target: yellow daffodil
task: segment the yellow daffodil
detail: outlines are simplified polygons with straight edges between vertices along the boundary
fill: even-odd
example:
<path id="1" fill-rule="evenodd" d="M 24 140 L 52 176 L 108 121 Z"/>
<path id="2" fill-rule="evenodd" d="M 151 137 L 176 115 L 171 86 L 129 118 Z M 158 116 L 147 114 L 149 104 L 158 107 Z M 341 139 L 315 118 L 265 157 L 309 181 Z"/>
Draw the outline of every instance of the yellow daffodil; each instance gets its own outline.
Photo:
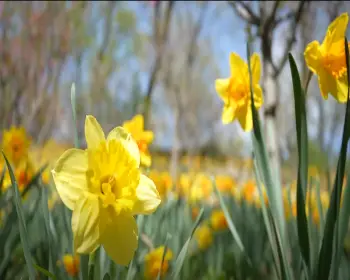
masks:
<path id="1" fill-rule="evenodd" d="M 197 242 L 198 246 L 199 249 L 204 250 L 206 249 L 212 244 L 213 240 L 213 236 L 211 228 L 207 225 L 205 224 L 198 227 L 195 232 L 195 238 Z"/>
<path id="2" fill-rule="evenodd" d="M 215 177 L 216 184 L 218 189 L 220 192 L 229 193 L 232 189 L 236 185 L 234 179 L 229 176 L 227 176 L 219 175 Z"/>
<path id="3" fill-rule="evenodd" d="M 23 192 L 28 185 L 32 179 L 34 174 L 34 170 L 31 162 L 29 160 L 27 161 L 21 161 L 17 168 L 13 170 L 18 186 L 19 192 Z M 10 187 L 12 184 L 10 176 L 10 172 L 6 171 L 3 184 L 3 188 L 4 190 Z"/>
<path id="4" fill-rule="evenodd" d="M 308 44 L 305 50 L 304 55 L 307 66 L 312 72 L 318 76 L 318 82 L 321 93 L 324 99 L 328 99 L 329 92 L 337 101 L 342 103 L 346 102 L 347 96 L 347 81 L 346 64 L 344 40 L 348 23 L 348 13 L 343 13 L 332 22 L 329 26 L 325 37 L 321 45 L 318 41 L 314 41 Z"/>
<path id="5" fill-rule="evenodd" d="M 230 77 L 223 79 L 216 79 L 215 84 L 216 91 L 224 102 L 222 117 L 222 122 L 226 124 L 230 123 L 237 119 L 242 127 L 245 131 L 249 131 L 253 128 L 251 105 L 250 81 L 247 63 L 236 53 L 230 53 Z M 255 52 L 250 58 L 252 73 L 252 82 L 254 94 L 254 106 L 258 109 L 263 105 L 263 99 L 262 90 L 259 84 L 261 73 L 260 57 Z"/>
<path id="6" fill-rule="evenodd" d="M 87 116 L 85 123 L 85 136 L 87 144 L 87 150 L 71 149 L 64 152 L 58 160 L 52 172 L 53 178 L 59 195 L 64 204 L 73 211 L 72 216 L 72 227 L 74 238 L 74 248 L 76 253 L 85 254 L 94 252 L 101 244 L 109 256 L 118 264 L 127 265 L 133 256 L 138 244 L 138 231 L 136 222 L 133 216 L 139 214 L 149 214 L 155 211 L 160 203 L 160 198 L 157 190 L 152 180 L 145 176 L 140 174 L 140 155 L 137 145 L 129 133 L 123 127 L 115 127 L 106 138 L 101 126 L 93 116 Z"/>
<path id="7" fill-rule="evenodd" d="M 169 193 L 172 187 L 172 179 L 169 173 L 170 172 L 159 172 L 155 170 L 152 170 L 149 174 L 149 178 L 152 179 L 155 184 L 160 195 L 162 200 L 166 200 L 165 199 Z"/>
<path id="8" fill-rule="evenodd" d="M 67 254 L 63 256 L 63 264 L 66 271 L 68 275 L 72 277 L 76 277 L 78 275 L 79 271 L 80 264 L 80 260 L 79 256 L 73 256 L 69 254 Z"/>
<path id="9" fill-rule="evenodd" d="M 17 128 L 13 126 L 9 130 L 5 130 L 3 134 L 2 148 L 6 156 L 10 163 L 17 167 L 22 161 L 26 161 L 28 157 L 28 152 L 31 142 L 31 141 L 24 128 L 22 127 Z"/>
<path id="10" fill-rule="evenodd" d="M 128 121 L 124 122 L 123 126 L 132 136 L 135 140 L 139 149 L 141 158 L 141 164 L 147 167 L 151 166 L 151 157 L 149 152 L 148 147 L 153 140 L 154 136 L 154 135 L 152 131 L 145 131 L 144 128 L 144 120 L 142 115 L 136 115 L 134 118 Z"/>
<path id="11" fill-rule="evenodd" d="M 162 265 L 162 260 L 165 248 L 164 246 L 161 246 L 157 248 L 148 253 L 145 257 L 145 269 L 144 276 L 145 274 L 145 279 L 157 279 L 160 270 L 161 268 L 161 277 L 163 278 L 166 274 L 169 268 L 169 261 L 173 258 L 173 254 L 171 250 L 168 248 L 167 249 L 164 260 L 163 264 Z"/>
<path id="12" fill-rule="evenodd" d="M 198 173 L 195 178 L 192 186 L 190 192 L 190 196 L 189 198 L 191 203 L 195 203 L 200 201 L 209 199 L 212 193 L 213 189 L 212 182 L 210 178 L 204 173 Z"/>
<path id="13" fill-rule="evenodd" d="M 227 229 L 228 227 L 227 221 L 223 211 L 221 210 L 214 210 L 211 215 L 210 219 L 213 230 L 217 231 Z"/>

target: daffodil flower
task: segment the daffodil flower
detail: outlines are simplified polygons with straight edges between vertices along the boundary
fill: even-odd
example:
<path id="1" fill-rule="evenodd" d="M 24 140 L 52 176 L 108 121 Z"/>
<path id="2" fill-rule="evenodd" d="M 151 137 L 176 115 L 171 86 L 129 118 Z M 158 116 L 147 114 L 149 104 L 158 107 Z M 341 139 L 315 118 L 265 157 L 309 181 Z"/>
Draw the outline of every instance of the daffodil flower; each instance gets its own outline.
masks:
<path id="1" fill-rule="evenodd" d="M 133 216 L 139 214 L 149 214 L 155 211 L 160 203 L 160 198 L 157 190 L 152 180 L 140 173 L 140 154 L 137 145 L 131 136 L 121 127 L 117 127 L 110 132 L 106 138 L 100 125 L 93 116 L 87 116 L 85 123 L 85 136 L 87 144 L 87 150 L 75 149 L 70 149 L 64 152 L 58 160 L 52 172 L 54 181 L 59 195 L 66 206 L 73 211 L 72 216 L 72 229 L 74 237 L 74 245 L 75 253 L 82 254 L 93 253 L 101 244 L 109 256 L 117 263 L 121 265 L 127 265 L 133 257 L 138 244 L 138 231 L 136 222 Z"/>
<path id="2" fill-rule="evenodd" d="M 151 156 L 149 152 L 148 147 L 151 143 L 153 141 L 154 135 L 152 131 L 150 131 L 144 130 L 144 120 L 143 116 L 139 114 L 139 115 L 134 116 L 131 120 L 124 122 L 123 127 L 124 128 L 130 133 L 135 140 L 139 149 L 141 158 L 141 164 L 147 167 L 151 166 Z"/>
<path id="3" fill-rule="evenodd" d="M 3 134 L 2 147 L 4 152 L 11 164 L 12 164 L 16 167 L 24 162 L 28 161 L 28 154 L 29 148 L 31 144 L 31 140 L 29 136 L 28 136 L 24 127 L 16 127 L 12 126 L 9 130 L 5 130 Z"/>
<path id="4" fill-rule="evenodd" d="M 244 131 L 250 131 L 253 127 L 251 103 L 250 81 L 248 67 L 247 63 L 236 53 L 230 53 L 230 77 L 223 79 L 216 79 L 215 84 L 216 91 L 224 102 L 222 117 L 222 122 L 226 124 L 230 123 L 237 119 Z M 262 90 L 259 84 L 261 73 L 260 57 L 255 52 L 251 57 L 252 81 L 254 93 L 254 106 L 258 109 L 262 106 L 263 102 Z"/>
<path id="5" fill-rule="evenodd" d="M 157 279 L 157 277 L 161 269 L 161 274 L 162 278 L 165 276 L 169 268 L 169 262 L 173 257 L 173 253 L 168 247 L 163 262 L 162 261 L 165 248 L 164 246 L 161 246 L 157 248 L 148 253 L 145 257 L 145 271 L 144 273 L 145 279 Z"/>
<path id="6" fill-rule="evenodd" d="M 318 41 L 314 41 L 308 44 L 305 50 L 304 55 L 307 66 L 312 72 L 318 76 L 318 82 L 321 93 L 324 99 L 328 99 L 329 92 L 338 102 L 343 103 L 347 101 L 347 83 L 346 62 L 344 40 L 348 23 L 348 13 L 343 13 L 330 24 L 325 37 L 321 45 Z"/>

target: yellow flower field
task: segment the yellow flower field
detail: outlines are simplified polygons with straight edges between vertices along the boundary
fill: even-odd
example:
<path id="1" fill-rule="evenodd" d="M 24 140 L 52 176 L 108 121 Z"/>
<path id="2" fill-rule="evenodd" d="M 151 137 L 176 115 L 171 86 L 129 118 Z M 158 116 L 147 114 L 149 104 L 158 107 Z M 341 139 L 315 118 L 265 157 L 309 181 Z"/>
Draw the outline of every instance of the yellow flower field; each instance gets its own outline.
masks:
<path id="1" fill-rule="evenodd" d="M 301 68 L 294 52 L 286 55 L 288 79 L 293 97 L 288 104 L 294 110 L 295 162 L 278 166 L 272 164 L 272 151 L 269 147 L 271 133 L 263 134 L 268 118 L 274 114 L 264 108 L 270 104 L 271 98 L 266 98 L 268 87 L 263 73 L 264 63 L 271 63 L 271 58 L 252 51 L 254 44 L 251 27 L 260 23 L 253 10 L 247 9 L 250 19 L 245 57 L 233 50 L 222 59 L 229 70 L 228 77 L 221 76 L 209 81 L 221 104 L 217 116 L 224 130 L 234 125 L 252 139 L 248 157 L 220 153 L 209 145 L 201 149 L 191 143 L 186 146 L 178 143 L 166 151 L 156 148 L 161 138 L 151 124 L 166 120 L 155 120 L 146 111 L 152 107 L 147 94 L 141 112 L 131 103 L 128 113 L 118 111 L 119 119 L 111 118 L 98 101 L 106 97 L 101 86 L 101 96 L 87 99 L 91 107 L 99 107 L 99 117 L 82 107 L 81 95 L 73 86 L 70 98 L 64 95 L 65 102 L 70 102 L 72 113 L 68 121 L 61 114 L 58 122 L 61 130 L 72 126 L 68 141 L 59 140 L 54 133 L 46 138 L 30 129 L 25 118 L 20 122 L 4 119 L 4 125 L 0 133 L 2 156 L 0 160 L 0 279 L 128 279 L 316 279 L 350 279 L 350 234 L 348 227 L 350 216 L 350 190 L 347 146 L 350 138 L 349 81 L 349 44 L 345 36 L 348 29 L 348 13 L 342 13 L 329 24 L 321 44 L 316 40 L 308 43 L 303 53 L 306 74 L 313 77 L 322 102 L 327 107 L 329 93 L 341 108 L 340 151 L 322 169 L 311 153 L 310 128 L 307 101 L 310 80 L 305 84 L 301 79 Z M 178 110 L 174 123 L 174 143 L 182 137 L 201 142 L 195 130 L 204 119 L 194 120 L 195 107 L 192 112 Z M 194 123 L 187 132 L 180 115 L 188 114 Z M 172 103 L 185 107 L 174 90 Z M 160 12 L 160 1 L 151 1 L 156 13 Z M 163 67 L 173 64 L 174 60 L 157 62 Z M 208 127 L 208 135 L 220 133 Z M 238 0 L 243 9 L 249 4 Z M 107 50 L 100 55 L 102 64 Z M 245 148 L 231 145 L 238 150 Z M 107 65 L 105 71 L 113 67 Z"/>

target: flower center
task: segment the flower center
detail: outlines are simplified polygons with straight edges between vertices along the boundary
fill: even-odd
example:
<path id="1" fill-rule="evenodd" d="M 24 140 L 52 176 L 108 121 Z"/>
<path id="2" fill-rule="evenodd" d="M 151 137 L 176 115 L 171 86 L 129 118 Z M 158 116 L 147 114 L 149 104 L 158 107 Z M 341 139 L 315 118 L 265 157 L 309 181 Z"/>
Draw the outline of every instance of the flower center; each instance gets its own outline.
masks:
<path id="1" fill-rule="evenodd" d="M 249 89 L 246 84 L 242 81 L 237 81 L 236 79 L 232 78 L 230 80 L 230 84 L 228 88 L 230 100 L 231 100 L 236 103 L 240 103 L 245 102 L 245 101 L 249 95 Z"/>
<path id="2" fill-rule="evenodd" d="M 145 152 L 147 149 L 147 143 L 145 141 L 141 140 L 137 141 L 137 143 L 138 147 L 140 151 L 141 152 Z"/>
<path id="3" fill-rule="evenodd" d="M 103 207 L 107 207 L 111 205 L 115 204 L 117 197 L 118 193 L 117 182 L 115 176 L 111 175 L 106 175 L 108 176 L 103 176 L 100 180 L 100 190 L 101 194 L 100 196 L 103 202 Z"/>
<path id="4" fill-rule="evenodd" d="M 343 76 L 346 72 L 346 65 L 345 50 L 343 41 L 340 41 L 333 44 L 331 50 L 323 55 L 322 63 L 327 72 L 332 75 L 335 79 L 338 79 Z"/>

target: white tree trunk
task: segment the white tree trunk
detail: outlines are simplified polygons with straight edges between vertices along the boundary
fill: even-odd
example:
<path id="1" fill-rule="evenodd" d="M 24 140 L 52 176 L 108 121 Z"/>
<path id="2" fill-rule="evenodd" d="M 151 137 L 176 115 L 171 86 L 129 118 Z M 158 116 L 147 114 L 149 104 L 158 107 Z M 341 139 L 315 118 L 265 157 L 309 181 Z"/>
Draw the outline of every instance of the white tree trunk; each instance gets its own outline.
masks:
<path id="1" fill-rule="evenodd" d="M 179 108 L 175 105 L 174 116 L 175 120 L 174 125 L 174 132 L 173 143 L 171 152 L 170 165 L 170 173 L 173 180 L 176 180 L 177 176 L 177 171 L 179 159 L 180 145 L 180 119 Z"/>
<path id="2" fill-rule="evenodd" d="M 273 70 L 272 66 L 269 62 L 265 61 L 264 66 L 264 96 L 265 100 L 264 105 L 264 118 L 265 138 L 267 151 L 269 156 L 273 174 L 277 183 L 281 182 L 280 181 L 280 166 L 279 143 L 279 135 L 277 127 L 277 120 L 278 98 L 278 89 L 277 80 L 273 76 Z"/>

